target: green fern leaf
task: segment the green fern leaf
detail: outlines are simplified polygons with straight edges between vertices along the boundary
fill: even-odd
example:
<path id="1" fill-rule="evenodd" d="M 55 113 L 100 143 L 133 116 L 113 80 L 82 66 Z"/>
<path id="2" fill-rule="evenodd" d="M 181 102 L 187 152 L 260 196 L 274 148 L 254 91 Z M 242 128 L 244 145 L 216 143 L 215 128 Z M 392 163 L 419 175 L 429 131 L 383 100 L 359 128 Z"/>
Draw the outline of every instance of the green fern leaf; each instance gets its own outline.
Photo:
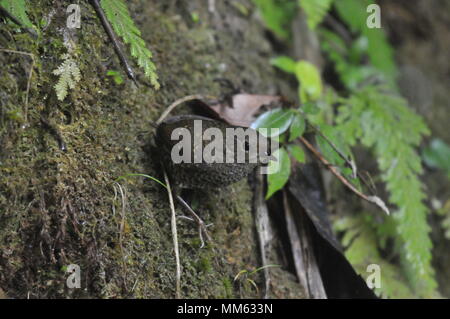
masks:
<path id="1" fill-rule="evenodd" d="M 422 119 L 408 108 L 405 100 L 398 96 L 380 93 L 382 89 L 370 86 L 352 94 L 348 99 L 342 99 L 343 106 L 340 107 L 337 121 L 341 135 L 350 145 L 355 145 L 357 140 L 374 151 L 382 174 L 382 178 L 386 183 L 387 189 L 390 193 L 390 202 L 398 206 L 398 211 L 394 215 L 397 228 L 397 247 L 402 247 L 400 252 L 409 277 L 416 291 L 421 291 L 424 296 L 432 296 L 436 288 L 433 269 L 431 265 L 431 252 L 432 244 L 429 236 L 430 228 L 427 222 L 427 209 L 423 202 L 425 195 L 418 175 L 422 172 L 421 160 L 415 150 L 423 135 L 430 134 Z"/>
<path id="2" fill-rule="evenodd" d="M 355 269 L 364 279 L 371 273 L 367 272 L 367 266 L 374 264 L 380 267 L 381 282 L 379 288 L 375 288 L 375 292 L 379 297 L 386 298 L 413 298 L 417 297 L 405 283 L 405 279 L 403 275 L 400 267 L 389 262 L 380 255 L 377 243 L 377 236 L 376 231 L 368 218 L 368 214 L 358 214 L 358 217 L 354 216 L 349 216 L 340 218 L 333 224 L 336 231 L 344 233 L 342 242 L 345 247 L 345 255 Z"/>
<path id="3" fill-rule="evenodd" d="M 34 28 L 33 24 L 31 22 L 28 17 L 27 12 L 26 14 L 27 9 L 25 0 L 1 0 L 0 5 L 3 7 L 23 24 L 23 26 L 30 28 Z"/>
<path id="4" fill-rule="evenodd" d="M 76 83 L 80 81 L 81 75 L 79 68 L 74 59 L 68 54 L 65 54 L 61 57 L 64 61 L 58 68 L 53 71 L 53 74 L 59 76 L 59 79 L 57 83 L 54 87 L 55 88 L 58 100 L 62 101 L 67 95 L 69 89 L 74 89 Z"/>
<path id="5" fill-rule="evenodd" d="M 392 227 L 381 225 L 377 231 L 379 235 L 389 229 L 390 235 L 396 242 L 396 247 L 402 259 L 408 278 L 417 292 L 421 292 L 422 296 L 434 296 L 436 285 L 433 269 L 431 265 L 431 251 L 432 245 L 429 235 L 430 228 L 427 222 L 427 209 L 423 203 L 425 196 L 418 175 L 422 172 L 421 161 L 415 149 L 419 144 L 423 136 L 429 133 L 422 119 L 409 109 L 406 101 L 392 91 L 392 72 L 389 83 L 391 87 L 362 85 L 373 76 L 381 80 L 380 71 L 389 75 L 389 69 L 396 69 L 390 54 L 391 49 L 385 40 L 377 41 L 381 35 L 366 34 L 364 5 L 372 2 L 367 0 L 356 1 L 352 0 L 342 0 L 335 3 L 341 15 L 354 31 L 364 33 L 370 41 L 368 47 L 361 49 L 356 42 L 350 48 L 346 48 L 340 38 L 333 33 L 322 30 L 321 34 L 323 39 L 322 46 L 334 63 L 336 70 L 342 81 L 351 93 L 349 97 L 341 100 L 342 104 L 336 121 L 338 133 L 342 140 L 352 146 L 359 142 L 373 150 L 382 174 L 381 178 L 385 182 L 390 195 L 390 202 L 399 208 L 394 215 L 396 219 L 388 220 L 390 225 L 394 225 L 395 233 L 391 232 Z M 357 56 L 365 52 L 372 58 L 374 54 L 382 54 L 386 59 L 386 65 L 378 64 L 372 59 L 372 65 L 362 66 L 359 58 L 351 60 L 351 56 Z M 377 47 L 380 47 L 380 52 L 375 52 Z"/>
<path id="6" fill-rule="evenodd" d="M 279 38 L 284 39 L 288 38 L 290 34 L 289 29 L 289 24 L 295 15 L 296 11 L 296 3 L 291 0 L 252 0 L 258 8 L 261 15 L 264 21 L 268 28 L 276 34 Z"/>
<path id="7" fill-rule="evenodd" d="M 307 17 L 307 23 L 310 29 L 314 30 L 317 26 L 317 25 L 321 23 L 331 6 L 333 0 L 299 0 L 299 3 L 305 12 Z"/>
<path id="8" fill-rule="evenodd" d="M 130 45 L 130 49 L 131 55 L 135 58 L 138 65 L 143 69 L 145 74 L 149 79 L 154 88 L 157 89 L 160 87 L 156 71 L 156 67 L 152 61 L 152 53 L 146 46 L 145 41 L 142 39 L 140 30 L 136 26 L 129 13 L 127 6 L 123 0 L 101 0 L 101 6 L 105 12 L 107 18 L 111 24 L 115 32 L 122 38 L 125 43 Z"/>
<path id="9" fill-rule="evenodd" d="M 389 81 L 391 85 L 395 85 L 395 79 L 397 71 L 393 56 L 393 51 L 387 40 L 386 36 L 382 30 L 375 28 L 371 29 L 367 27 L 366 21 L 367 17 L 367 13 L 366 9 L 368 5 L 373 4 L 374 0 L 341 0 L 335 1 L 334 5 L 340 17 L 349 25 L 353 32 L 359 32 L 367 39 L 368 43 L 367 53 L 368 53 L 370 60 L 374 67 L 383 72 Z"/>

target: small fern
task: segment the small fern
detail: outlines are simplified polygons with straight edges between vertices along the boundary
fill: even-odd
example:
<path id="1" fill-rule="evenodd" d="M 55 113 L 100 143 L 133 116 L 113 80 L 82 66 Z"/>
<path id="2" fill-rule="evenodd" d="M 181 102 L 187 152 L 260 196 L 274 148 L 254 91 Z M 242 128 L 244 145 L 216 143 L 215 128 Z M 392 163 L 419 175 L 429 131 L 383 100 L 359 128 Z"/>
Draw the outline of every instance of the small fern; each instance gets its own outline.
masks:
<path id="1" fill-rule="evenodd" d="M 0 5 L 3 7 L 23 24 L 23 26 L 27 27 L 28 28 L 34 28 L 34 27 L 28 16 L 26 12 L 27 8 L 25 0 L 0 0 Z"/>
<path id="2" fill-rule="evenodd" d="M 81 74 L 78 66 L 74 59 L 68 54 L 65 54 L 60 57 L 65 61 L 57 68 L 52 73 L 59 76 L 59 79 L 57 83 L 54 87 L 55 88 L 58 100 L 62 101 L 66 97 L 68 93 L 68 89 L 74 89 L 76 83 L 80 81 L 81 77 Z"/>
<path id="3" fill-rule="evenodd" d="M 300 5 L 306 13 L 308 26 L 313 30 L 316 28 L 319 23 L 321 23 L 331 6 L 334 0 L 298 0 Z"/>
<path id="4" fill-rule="evenodd" d="M 160 87 L 156 71 L 156 67 L 151 59 L 152 55 L 151 51 L 147 49 L 145 42 L 142 38 L 140 30 L 136 26 L 129 13 L 127 6 L 123 0 L 101 0 L 101 6 L 105 12 L 107 18 L 111 24 L 115 32 L 122 38 L 125 43 L 130 45 L 131 54 L 136 60 L 138 65 L 143 68 L 145 74 L 149 79 L 154 88 L 157 89 Z"/>

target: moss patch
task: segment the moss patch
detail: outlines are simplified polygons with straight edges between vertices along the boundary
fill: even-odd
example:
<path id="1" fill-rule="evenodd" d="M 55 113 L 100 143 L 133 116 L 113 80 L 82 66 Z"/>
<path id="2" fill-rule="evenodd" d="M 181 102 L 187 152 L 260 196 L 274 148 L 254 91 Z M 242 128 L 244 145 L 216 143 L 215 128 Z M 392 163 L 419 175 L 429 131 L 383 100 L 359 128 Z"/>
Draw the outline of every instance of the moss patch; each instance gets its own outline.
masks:
<path id="1" fill-rule="evenodd" d="M 158 184 L 135 176 L 115 184 L 115 178 L 128 173 L 144 173 L 161 178 L 155 155 L 148 151 L 153 131 L 148 122 L 154 121 L 171 102 L 185 95 L 195 93 L 221 95 L 221 89 L 214 78 L 226 78 L 249 92 L 270 93 L 275 73 L 267 61 L 270 49 L 260 25 L 250 16 L 244 16 L 226 4 L 217 2 L 217 13 L 210 14 L 202 1 L 191 1 L 179 8 L 147 1 L 129 1 L 129 8 L 154 54 L 162 88 L 156 92 L 144 83 L 137 87 L 128 80 L 119 85 L 106 75 L 108 70 L 123 71 L 92 8 L 82 2 L 82 29 L 69 32 L 65 29 L 66 14 L 64 6 L 52 5 L 53 1 L 39 0 L 30 13 L 33 22 L 41 26 L 41 34 L 36 41 L 8 26 L 0 34 L 0 47 L 34 53 L 36 61 L 28 109 L 28 122 L 23 122 L 24 93 L 31 59 L 18 55 L 0 53 L 2 72 L 0 76 L 0 287 L 11 297 L 31 297 L 172 298 L 174 294 L 175 270 L 167 195 Z M 245 180 L 219 193 L 211 193 L 201 197 L 197 210 L 206 222 L 215 224 L 211 229 L 215 242 L 204 249 L 199 249 L 197 228 L 194 224 L 180 219 L 178 223 L 182 270 L 182 295 L 191 298 L 222 297 L 257 297 L 255 291 L 238 289 L 231 281 L 240 270 L 260 266 L 251 210 L 251 190 Z M 64 36 L 69 36 L 75 46 L 82 79 L 63 102 L 57 101 L 53 87 L 57 79 L 51 72 L 61 63 L 60 56 L 67 51 Z M 70 264 L 77 264 L 81 267 L 82 289 L 67 289 L 65 268 Z M 55 138 L 41 124 L 41 116 L 47 118 L 60 132 L 67 145 L 67 152 L 61 151 Z M 192 24 L 191 10 L 198 13 L 199 21 Z M 231 12 L 223 17 L 218 12 Z"/>

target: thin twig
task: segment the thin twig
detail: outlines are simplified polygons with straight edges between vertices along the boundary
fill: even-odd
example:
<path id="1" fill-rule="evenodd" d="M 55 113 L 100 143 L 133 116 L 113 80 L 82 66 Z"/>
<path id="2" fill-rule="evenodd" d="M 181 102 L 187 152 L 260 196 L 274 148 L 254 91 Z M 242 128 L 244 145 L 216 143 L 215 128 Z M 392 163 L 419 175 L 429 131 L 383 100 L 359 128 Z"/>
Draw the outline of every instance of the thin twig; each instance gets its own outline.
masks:
<path id="1" fill-rule="evenodd" d="M 138 85 L 133 71 L 128 62 L 115 36 L 114 32 L 103 11 L 98 1 L 99 0 L 90 0 L 90 2 L 94 8 L 106 32 L 112 43 L 116 53 L 129 78 L 132 79 L 135 84 Z"/>
<path id="2" fill-rule="evenodd" d="M 125 226 L 125 215 L 126 197 L 125 193 L 122 187 L 119 183 L 115 182 L 119 189 L 119 191 L 121 195 L 121 204 L 122 208 L 121 213 L 121 222 L 119 228 L 119 245 L 121 252 L 122 258 L 122 262 L 124 281 L 124 285 L 126 290 L 128 290 L 126 282 L 127 282 L 127 276 L 126 278 L 127 270 L 126 263 L 123 245 L 123 234 Z"/>
<path id="3" fill-rule="evenodd" d="M 175 255 L 176 265 L 176 291 L 175 295 L 177 299 L 181 299 L 180 292 L 181 270 L 180 260 L 179 253 L 179 249 L 177 232 L 176 219 L 176 215 L 174 203 L 170 183 L 166 172 L 164 169 L 164 177 L 167 189 L 171 211 L 171 226 L 173 241 Z"/>
<path id="4" fill-rule="evenodd" d="M 207 230 L 208 225 L 206 225 L 203 221 L 193 210 L 184 200 L 181 196 L 177 195 L 176 196 L 177 200 L 186 208 L 193 217 L 195 221 L 199 226 L 199 234 L 201 242 L 201 244 L 200 248 L 203 248 L 205 245 L 203 239 L 202 233 L 204 233 L 208 241 L 212 241 L 212 239 L 209 234 Z"/>
<path id="5" fill-rule="evenodd" d="M 374 182 L 369 172 L 365 171 L 363 172 L 366 174 L 369 181 L 367 182 L 365 179 L 365 177 L 358 175 L 363 181 L 366 186 L 370 188 L 374 194 L 377 194 L 377 190 Z"/>
<path id="6" fill-rule="evenodd" d="M 35 62 L 34 55 L 30 53 L 14 50 L 0 48 L 0 51 L 8 53 L 11 53 L 25 55 L 31 57 L 32 61 L 28 78 L 25 99 L 25 105 L 23 111 L 25 124 L 27 121 L 28 104 L 29 98 L 29 93 L 31 85 L 31 81 Z"/>
<path id="7" fill-rule="evenodd" d="M 300 137 L 301 142 L 313 153 L 313 155 L 319 159 L 325 167 L 326 167 L 346 186 L 359 197 L 378 206 L 389 216 L 389 211 L 387 207 L 383 201 L 379 197 L 375 196 L 368 196 L 359 191 L 356 187 L 338 172 L 336 168 L 321 155 L 304 137 Z"/>
<path id="8" fill-rule="evenodd" d="M 312 124 L 308 121 L 306 121 L 309 127 L 310 127 L 324 139 L 332 148 L 345 162 L 351 169 L 353 178 L 357 178 L 355 177 L 358 176 L 357 168 L 353 160 L 349 159 L 329 138 L 324 134 L 323 134 L 319 128 Z M 301 111 L 302 114 L 305 115 L 305 113 Z"/>
<path id="9" fill-rule="evenodd" d="M 189 95 L 182 98 L 178 99 L 175 101 L 170 105 L 166 109 L 160 117 L 156 122 L 155 124 L 158 125 L 168 116 L 175 107 L 179 105 L 188 101 L 197 100 L 202 100 L 210 98 L 214 98 L 214 97 L 195 94 L 196 95 Z"/>
<path id="10" fill-rule="evenodd" d="M 352 172 L 352 176 L 350 177 L 354 178 L 358 177 L 366 186 L 376 192 L 376 189 L 373 184 L 368 183 L 364 176 L 362 176 L 358 170 L 355 162 L 344 154 L 325 134 L 322 133 L 320 129 L 312 124 L 308 121 L 306 121 L 307 125 L 310 127 L 324 139 L 333 149 L 345 162 L 347 166 L 351 168 Z"/>
<path id="11" fill-rule="evenodd" d="M 203 248 L 204 246 L 203 236 L 202 233 L 204 233 L 208 240 L 212 240 L 211 239 L 208 232 L 207 233 L 207 228 L 213 224 L 205 224 L 203 221 L 184 200 L 181 196 L 177 195 L 176 196 L 177 201 L 182 205 L 182 206 L 188 210 L 188 212 L 194 217 L 190 218 L 185 216 L 179 216 L 182 218 L 188 219 L 197 223 L 201 231 L 199 235 L 201 240 L 201 247 L 199 248 Z M 126 174 L 116 179 L 116 181 L 118 181 L 128 176 L 142 176 L 150 179 L 158 183 L 162 186 L 167 189 L 167 185 L 166 185 L 157 179 L 149 175 L 143 174 Z"/>

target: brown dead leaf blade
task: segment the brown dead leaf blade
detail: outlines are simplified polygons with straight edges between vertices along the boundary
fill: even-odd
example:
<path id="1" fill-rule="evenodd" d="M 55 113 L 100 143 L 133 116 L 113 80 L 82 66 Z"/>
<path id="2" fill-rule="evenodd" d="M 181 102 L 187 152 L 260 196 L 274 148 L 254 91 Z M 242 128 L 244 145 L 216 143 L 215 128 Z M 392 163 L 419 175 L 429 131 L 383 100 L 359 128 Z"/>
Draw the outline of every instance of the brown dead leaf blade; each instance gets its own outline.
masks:
<path id="1" fill-rule="evenodd" d="M 216 118 L 220 119 L 232 125 L 245 127 L 249 127 L 255 119 L 255 116 L 263 106 L 268 106 L 281 103 L 285 100 L 280 96 L 266 95 L 262 95 L 243 93 L 240 93 L 233 95 L 228 99 L 217 101 L 209 101 L 201 99 L 191 101 L 190 104 L 194 107 L 200 108 L 207 112 Z"/>

